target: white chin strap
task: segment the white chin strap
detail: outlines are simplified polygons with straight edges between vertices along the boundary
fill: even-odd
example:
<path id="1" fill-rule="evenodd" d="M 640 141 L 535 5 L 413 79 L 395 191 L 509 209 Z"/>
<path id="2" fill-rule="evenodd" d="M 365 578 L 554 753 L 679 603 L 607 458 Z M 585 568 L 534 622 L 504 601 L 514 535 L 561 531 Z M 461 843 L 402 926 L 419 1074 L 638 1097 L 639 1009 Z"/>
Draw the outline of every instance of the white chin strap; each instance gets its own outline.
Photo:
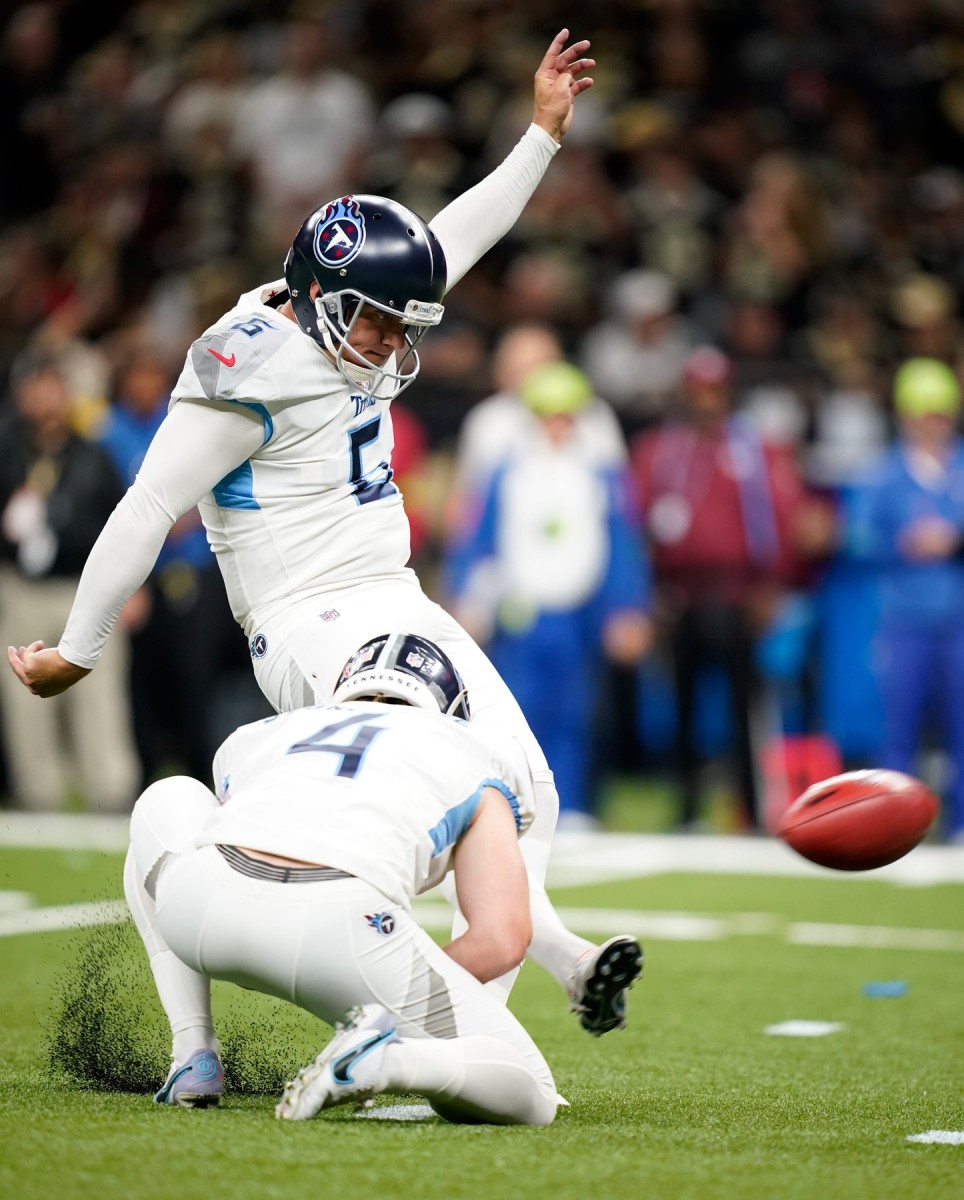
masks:
<path id="1" fill-rule="evenodd" d="M 340 340 L 336 341 L 332 332 L 322 317 L 319 310 L 318 329 L 324 345 L 338 368 L 350 383 L 360 387 L 369 392 L 373 390 L 373 384 L 377 369 L 373 365 L 365 366 L 348 361 L 341 352 L 344 343 Z"/>

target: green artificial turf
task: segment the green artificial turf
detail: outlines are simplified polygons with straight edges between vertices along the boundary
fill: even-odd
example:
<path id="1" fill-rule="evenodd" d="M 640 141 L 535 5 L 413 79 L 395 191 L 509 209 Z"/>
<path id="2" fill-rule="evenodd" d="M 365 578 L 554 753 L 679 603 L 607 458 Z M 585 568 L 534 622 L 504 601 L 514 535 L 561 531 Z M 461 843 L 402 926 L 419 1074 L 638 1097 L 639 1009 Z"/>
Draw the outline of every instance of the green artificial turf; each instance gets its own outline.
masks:
<path id="1" fill-rule="evenodd" d="M 580 1030 L 558 985 L 534 964 L 524 966 L 511 1005 L 540 1044 L 570 1105 L 547 1130 L 357 1119 L 346 1107 L 294 1126 L 272 1120 L 278 1081 L 318 1050 L 328 1031 L 320 1022 L 285 1005 L 222 984 L 215 987 L 215 1008 L 233 1088 L 215 1111 L 155 1108 L 148 1092 L 166 1073 L 167 1037 L 143 954 L 130 925 L 0 937 L 0 1196 L 14 1200 L 220 1200 L 320 1197 L 372 1200 L 496 1197 L 541 1200 L 635 1196 L 664 1200 L 818 1200 L 957 1200 L 964 1181 L 964 1146 L 912 1144 L 906 1136 L 933 1129 L 964 1130 L 964 954 L 960 951 L 796 945 L 786 935 L 794 921 L 959 931 L 964 923 L 964 886 L 910 887 L 829 875 L 811 878 L 669 875 L 559 890 L 556 903 L 572 907 L 733 915 L 730 931 L 719 940 L 646 940 L 646 973 L 631 995 L 629 1029 L 594 1040 Z M 45 906 L 120 896 L 120 855 L 0 849 L 0 890 L 26 891 Z M 844 1023 L 839 1033 L 817 1038 L 767 1037 L 763 1027 L 794 1018 Z M 864 984 L 899 979 L 907 985 L 901 997 L 870 998 Z"/>

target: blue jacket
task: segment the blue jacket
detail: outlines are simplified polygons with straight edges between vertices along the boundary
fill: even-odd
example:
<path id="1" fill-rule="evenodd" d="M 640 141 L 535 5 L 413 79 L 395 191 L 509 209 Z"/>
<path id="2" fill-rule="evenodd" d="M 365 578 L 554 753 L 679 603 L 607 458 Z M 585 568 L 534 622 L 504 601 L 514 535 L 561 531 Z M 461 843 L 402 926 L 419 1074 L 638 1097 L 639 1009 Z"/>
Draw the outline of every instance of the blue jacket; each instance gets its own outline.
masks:
<path id="1" fill-rule="evenodd" d="M 964 541 L 964 439 L 957 437 L 952 444 L 945 477 L 927 486 L 911 473 L 906 444 L 898 440 L 857 483 L 848 499 L 847 548 L 851 555 L 878 568 L 881 580 L 880 613 L 883 622 L 895 625 L 911 624 L 931 628 L 964 620 L 964 553 L 941 560 L 918 561 L 909 557 L 900 544 L 907 527 L 925 517 L 940 517 L 956 526 Z"/>
<path id="2" fill-rule="evenodd" d="M 132 484 L 140 468 L 148 448 L 168 409 L 168 397 L 163 397 L 149 415 L 139 416 L 117 403 L 112 405 L 106 422 L 97 440 L 111 457 L 126 487 Z M 161 549 L 152 576 L 172 562 L 180 560 L 199 570 L 207 569 L 216 565 L 203 527 L 199 524 L 194 528 L 168 537 Z"/>

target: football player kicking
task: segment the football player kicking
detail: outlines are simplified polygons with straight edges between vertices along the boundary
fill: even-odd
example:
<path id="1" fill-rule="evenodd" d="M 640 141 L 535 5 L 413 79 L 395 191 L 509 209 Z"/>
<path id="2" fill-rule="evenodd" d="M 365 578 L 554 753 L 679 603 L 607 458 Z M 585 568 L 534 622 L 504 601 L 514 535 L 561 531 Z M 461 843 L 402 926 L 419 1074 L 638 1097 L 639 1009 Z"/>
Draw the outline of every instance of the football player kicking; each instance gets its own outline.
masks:
<path id="1" fill-rule="evenodd" d="M 482 651 L 451 617 L 427 598 L 409 567 L 409 525 L 392 474 L 391 399 L 418 374 L 417 342 L 443 315 L 442 297 L 517 220 L 570 126 L 575 98 L 592 84 L 586 40 L 567 45 L 568 29 L 556 36 L 535 74 L 533 122 L 501 166 L 425 224 L 416 214 L 383 197 L 350 195 L 321 206 L 303 223 L 286 258 L 284 279 L 250 292 L 192 345 L 163 421 L 133 485 L 110 518 L 88 559 L 65 630 L 56 649 L 38 642 L 8 650 L 9 663 L 22 682 L 39 696 L 55 696 L 93 669 L 121 608 L 149 573 L 173 521 L 198 505 L 236 617 L 247 636 L 259 685 L 276 711 L 327 701 L 348 654 L 391 623 L 432 639 L 456 662 L 472 693 L 477 725 L 495 737 L 515 736 L 524 748 L 536 792 L 536 819 L 521 845 L 530 880 L 533 932 L 530 956 L 559 979 L 586 1029 L 595 1035 L 623 1026 L 623 988 L 641 973 L 640 945 L 627 935 L 598 948 L 565 928 L 545 894 L 544 881 L 559 806 L 552 773 L 514 698 Z M 496 987 L 508 992 L 512 975 Z"/>
<path id="2" fill-rule="evenodd" d="M 275 1112 L 280 1119 L 304 1120 L 329 1107 L 387 1092 L 422 1094 L 448 1120 L 546 1126 L 554 1119 L 558 1097 L 549 1068 L 531 1038 L 511 1013 L 481 985 L 521 963 L 531 934 L 526 872 L 517 841 L 534 815 L 528 769 L 517 746 L 494 752 L 470 729 L 466 688 L 441 649 L 416 636 L 391 633 L 362 648 L 346 666 L 332 704 L 305 708 L 239 728 L 217 751 L 218 797 L 191 777 L 171 777 L 149 787 L 134 807 L 124 887 L 156 972 L 164 955 L 174 955 L 195 974 L 200 1025 L 175 1031 L 175 1043 L 187 1048 L 155 1100 L 202 1107 L 219 1101 L 224 1079 L 210 1017 L 208 978 L 224 979 L 286 999 L 338 1027 L 329 1045 L 287 1085 Z M 414 921 L 409 908 L 414 895 L 437 882 L 450 869 L 467 927 L 442 950 Z"/>

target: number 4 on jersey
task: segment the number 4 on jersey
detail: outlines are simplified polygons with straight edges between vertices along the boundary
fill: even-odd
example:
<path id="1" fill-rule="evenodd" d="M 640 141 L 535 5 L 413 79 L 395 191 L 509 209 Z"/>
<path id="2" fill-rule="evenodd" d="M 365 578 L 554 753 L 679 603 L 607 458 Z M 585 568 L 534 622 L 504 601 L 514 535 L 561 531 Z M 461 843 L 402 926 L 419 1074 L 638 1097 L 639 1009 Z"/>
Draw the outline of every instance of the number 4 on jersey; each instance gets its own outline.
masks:
<path id="1" fill-rule="evenodd" d="M 336 754 L 339 760 L 335 773 L 336 777 L 353 779 L 361 767 L 364 756 L 370 744 L 379 733 L 384 732 L 383 728 L 373 724 L 371 714 L 367 713 L 347 718 L 322 728 L 309 738 L 293 744 L 286 753 L 318 752 Z M 337 734 L 354 726 L 358 727 L 353 738 L 346 742 L 332 740 Z"/>

